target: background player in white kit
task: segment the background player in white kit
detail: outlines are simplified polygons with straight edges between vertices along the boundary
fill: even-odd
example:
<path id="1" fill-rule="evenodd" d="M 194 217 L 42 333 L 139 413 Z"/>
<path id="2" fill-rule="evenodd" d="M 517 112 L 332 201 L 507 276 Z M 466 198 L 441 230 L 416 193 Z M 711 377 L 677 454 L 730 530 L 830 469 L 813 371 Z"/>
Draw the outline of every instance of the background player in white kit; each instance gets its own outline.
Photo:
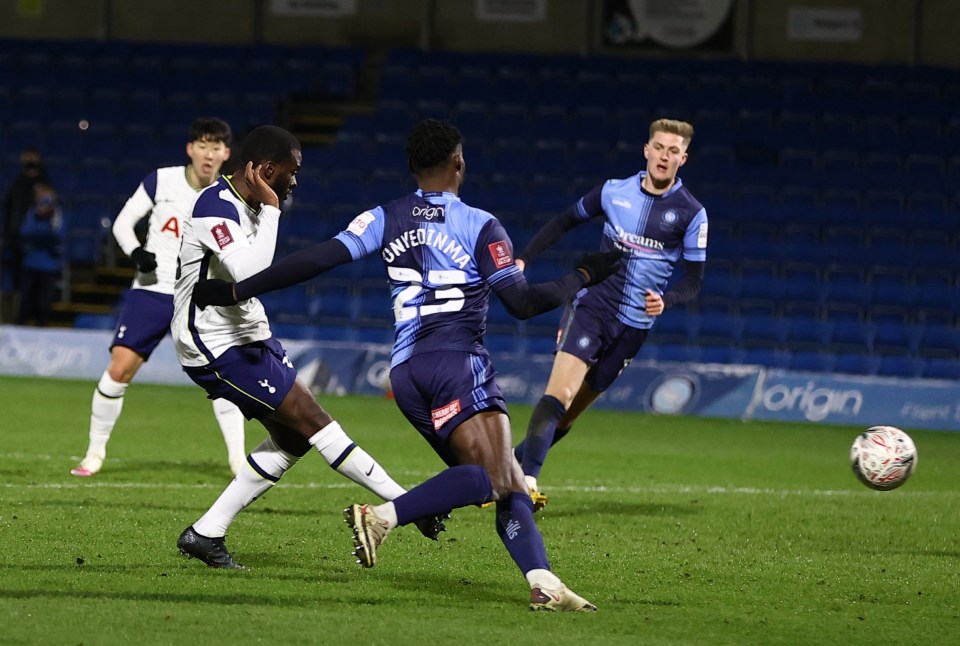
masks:
<path id="1" fill-rule="evenodd" d="M 140 368 L 163 338 L 168 334 L 173 313 L 173 292 L 183 224 L 199 192 L 217 180 L 222 165 L 230 156 L 231 128 L 225 121 L 214 118 L 198 118 L 191 124 L 186 149 L 189 165 L 159 168 L 147 175 L 126 203 L 114 222 L 113 233 L 121 249 L 134 261 L 138 269 L 110 346 L 110 363 L 99 380 L 93 396 L 89 430 L 89 443 L 84 459 L 70 472 L 76 476 L 92 476 L 101 470 L 106 454 L 106 446 L 122 409 L 125 390 Z M 244 419 L 238 408 L 228 401 L 219 399 L 213 402 L 213 408 L 227 447 L 230 468 L 235 473 L 245 462 Z M 136 223 L 149 216 L 146 240 L 142 246 L 135 232 Z"/>

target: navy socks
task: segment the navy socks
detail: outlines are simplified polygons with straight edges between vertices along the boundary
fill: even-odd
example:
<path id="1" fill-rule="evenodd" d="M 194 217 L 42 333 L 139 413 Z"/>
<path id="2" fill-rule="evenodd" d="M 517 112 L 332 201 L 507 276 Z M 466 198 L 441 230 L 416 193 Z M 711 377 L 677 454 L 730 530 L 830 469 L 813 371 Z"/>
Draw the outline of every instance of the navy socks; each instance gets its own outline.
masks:
<path id="1" fill-rule="evenodd" d="M 399 525 L 405 525 L 417 520 L 449 512 L 454 509 L 471 505 L 479 505 L 492 499 L 492 485 L 487 471 L 482 467 L 475 465 L 459 465 L 445 470 L 393 500 Z"/>
<path id="2" fill-rule="evenodd" d="M 548 451 L 558 438 L 555 438 L 557 424 L 562 417 L 566 413 L 566 409 L 558 399 L 549 395 L 543 395 L 534 409 L 525 438 L 515 449 L 515 455 L 520 463 L 524 474 L 538 478 Z"/>

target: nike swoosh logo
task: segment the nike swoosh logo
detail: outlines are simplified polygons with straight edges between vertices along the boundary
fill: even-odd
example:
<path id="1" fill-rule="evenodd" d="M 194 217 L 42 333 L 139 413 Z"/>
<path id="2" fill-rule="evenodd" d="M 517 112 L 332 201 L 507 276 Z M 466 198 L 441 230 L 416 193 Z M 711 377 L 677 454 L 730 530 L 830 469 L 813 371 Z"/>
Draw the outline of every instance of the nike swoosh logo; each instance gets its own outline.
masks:
<path id="1" fill-rule="evenodd" d="M 372 473 L 375 467 L 375 464 L 371 464 L 371 465 L 368 471 L 364 472 L 366 476 L 370 476 Z"/>

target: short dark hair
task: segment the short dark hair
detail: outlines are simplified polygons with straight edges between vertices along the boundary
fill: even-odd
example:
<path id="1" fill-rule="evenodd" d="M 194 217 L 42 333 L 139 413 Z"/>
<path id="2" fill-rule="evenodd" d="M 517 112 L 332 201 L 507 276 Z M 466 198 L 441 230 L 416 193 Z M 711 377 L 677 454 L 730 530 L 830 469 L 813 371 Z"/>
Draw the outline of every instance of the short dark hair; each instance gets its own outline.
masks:
<path id="1" fill-rule="evenodd" d="M 243 142 L 241 160 L 241 166 L 251 161 L 255 165 L 268 161 L 276 163 L 281 163 L 289 160 L 293 155 L 293 151 L 299 151 L 301 147 L 299 142 L 293 134 L 282 128 L 270 125 L 264 125 L 255 128 L 246 135 Z"/>
<path id="2" fill-rule="evenodd" d="M 425 119 L 414 126 L 410 131 L 406 140 L 406 148 L 410 170 L 415 174 L 425 169 L 432 168 L 448 160 L 456 150 L 458 146 L 462 145 L 463 137 L 459 130 L 449 122 L 433 119 Z"/>
<path id="3" fill-rule="evenodd" d="M 188 141 L 192 142 L 205 140 L 209 141 L 222 143 L 227 146 L 231 144 L 232 134 L 230 126 L 224 121 L 218 118 L 208 117 L 199 117 L 192 122 L 190 128 Z"/>

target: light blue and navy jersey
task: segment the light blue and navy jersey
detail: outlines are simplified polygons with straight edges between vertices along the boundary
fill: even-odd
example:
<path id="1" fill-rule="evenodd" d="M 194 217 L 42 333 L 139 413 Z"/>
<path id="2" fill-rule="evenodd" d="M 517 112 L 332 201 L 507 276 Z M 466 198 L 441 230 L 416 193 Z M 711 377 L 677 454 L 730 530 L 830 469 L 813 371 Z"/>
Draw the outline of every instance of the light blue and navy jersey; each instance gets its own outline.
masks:
<path id="1" fill-rule="evenodd" d="M 655 320 L 645 313 L 645 294 L 647 289 L 662 294 L 680 258 L 700 262 L 706 261 L 707 229 L 707 216 L 704 208 L 683 185 L 679 177 L 668 192 L 660 196 L 650 194 L 640 186 L 645 170 L 627 179 L 611 179 L 584 195 L 576 205 L 577 216 L 585 221 L 599 216 L 605 218 L 601 250 L 608 250 L 616 246 L 629 253 L 623 268 L 599 284 L 580 291 L 578 301 L 590 302 L 593 307 L 609 307 L 623 324 L 636 328 L 649 329 Z"/>
<path id="2" fill-rule="evenodd" d="M 416 353 L 456 350 L 485 353 L 482 344 L 491 285 L 509 285 L 523 279 L 514 262 L 512 243 L 498 220 L 488 212 L 468 206 L 452 193 L 425 193 L 419 191 L 361 214 L 337 237 L 349 250 L 354 260 L 378 252 L 386 265 L 395 319 L 395 337 L 391 365 L 396 366 Z"/>

